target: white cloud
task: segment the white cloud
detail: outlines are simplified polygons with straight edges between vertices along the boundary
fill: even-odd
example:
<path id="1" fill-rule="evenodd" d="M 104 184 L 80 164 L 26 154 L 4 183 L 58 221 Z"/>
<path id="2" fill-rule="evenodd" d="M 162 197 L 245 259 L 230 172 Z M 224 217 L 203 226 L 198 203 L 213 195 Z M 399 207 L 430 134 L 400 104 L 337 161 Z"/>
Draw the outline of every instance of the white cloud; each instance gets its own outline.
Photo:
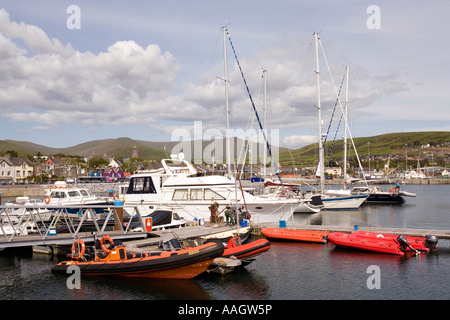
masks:
<path id="1" fill-rule="evenodd" d="M 85 32 L 86 41 L 81 44 L 76 42 L 77 33 L 65 38 L 74 43 L 63 44 L 63 31 L 51 29 L 48 34 L 40 27 L 23 22 L 12 21 L 6 9 L 0 9 L 0 113 L 4 119 L 19 125 L 23 123 L 35 128 L 56 127 L 71 124 L 90 127 L 99 125 L 128 126 L 148 124 L 151 128 L 169 135 L 176 128 L 191 127 L 195 121 L 202 121 L 204 129 L 215 128 L 224 130 L 226 122 L 224 99 L 224 81 L 217 78 L 223 76 L 221 42 L 216 43 L 215 56 L 205 70 L 199 61 L 207 61 L 210 42 L 215 40 L 211 34 L 220 31 L 216 23 L 229 14 L 220 11 L 221 19 L 217 20 L 215 5 L 204 11 L 195 10 L 197 19 L 209 15 L 198 24 L 190 23 L 191 33 L 185 33 L 188 14 L 177 16 L 181 21 L 165 15 L 173 10 L 162 4 L 152 12 L 154 20 L 142 27 L 140 22 L 150 20 L 135 9 L 116 6 L 107 12 L 97 8 L 88 10 L 87 2 L 83 7 L 83 27 L 95 24 L 94 37 Z M 421 93 L 417 89 L 429 90 L 441 84 L 439 100 L 445 102 L 445 79 L 432 80 L 433 71 L 418 77 L 417 70 L 434 70 L 432 59 L 426 59 L 420 69 L 414 62 L 421 56 L 420 43 L 416 43 L 411 56 L 406 50 L 416 37 L 415 33 L 405 34 L 403 28 L 400 36 L 408 36 L 407 41 L 399 42 L 399 35 L 392 31 L 393 16 L 399 12 L 395 7 L 382 6 L 383 22 L 381 31 L 377 33 L 366 30 L 365 21 L 367 17 L 364 4 L 351 7 L 351 20 L 347 10 L 325 5 L 313 5 L 315 9 L 325 7 L 328 17 L 334 17 L 333 25 L 325 25 L 322 41 L 332 70 L 335 83 L 339 87 L 346 63 L 352 58 L 350 92 L 350 117 L 354 122 L 363 116 L 371 120 L 389 113 L 390 117 L 419 118 L 421 110 L 410 111 L 410 105 L 416 104 Z M 286 145 L 293 147 L 308 143 L 316 131 L 317 121 L 314 43 L 311 28 L 317 28 L 315 14 L 306 13 L 302 20 L 287 13 L 306 5 L 286 6 L 275 4 L 283 18 L 270 20 L 275 26 L 259 19 L 267 8 L 248 11 L 248 18 L 234 17 L 232 26 L 237 25 L 244 30 L 236 29 L 236 39 L 232 38 L 261 120 L 263 116 L 262 103 L 262 70 L 267 69 L 267 127 L 299 134 L 283 138 Z M 231 126 L 247 129 L 251 121 L 251 105 L 233 55 L 230 50 L 228 57 L 230 88 Z M 326 126 L 335 103 L 335 96 L 326 65 L 321 61 L 323 118 Z M 205 71 L 200 81 L 187 72 L 195 69 L 196 74 Z M 434 110 L 446 111 L 444 103 L 435 103 Z M 411 23 L 417 21 L 415 10 L 407 20 Z M 77 45 L 89 47 L 87 51 L 76 50 Z M 426 117 L 431 120 L 437 112 L 427 112 Z M 153 44 L 145 45 L 142 39 L 152 39 Z M 120 28 L 110 24 L 120 18 Z M 415 31 L 420 31 L 423 24 L 415 25 Z M 169 52 L 162 50 L 160 46 L 171 48 Z M 49 37 L 52 31 L 59 39 Z M 420 40 L 428 32 L 421 31 Z M 95 42 L 101 34 L 101 44 Z M 439 46 L 441 55 L 447 52 Z M 259 127 L 254 120 L 253 128 Z M 339 9 L 339 16 L 333 9 Z M 120 41 L 116 39 L 137 39 Z"/>
<path id="2" fill-rule="evenodd" d="M 293 136 L 288 136 L 281 139 L 282 145 L 283 146 L 285 146 L 289 148 L 300 148 L 307 145 L 314 143 L 316 143 L 318 139 L 317 136 L 307 135 L 291 135 Z"/>
<path id="3" fill-rule="evenodd" d="M 3 116 L 15 122 L 28 121 L 49 125 L 79 122 L 83 125 L 94 125 L 101 121 L 107 123 L 142 123 L 153 120 L 153 115 L 168 107 L 166 101 L 170 91 L 174 89 L 173 81 L 179 68 L 173 56 L 168 52 L 163 53 L 157 45 L 151 44 L 144 48 L 133 41 L 119 41 L 110 46 L 107 50 L 96 55 L 89 52 L 74 51 L 70 45 L 63 46 L 57 39 L 50 40 L 42 30 L 35 26 L 10 21 L 6 10 L 0 9 L 0 16 L 0 56 L 4 58 L 0 62 L 2 73 L 0 80 L 0 110 Z M 19 38 L 31 49 L 31 53 L 11 40 Z"/>
<path id="4" fill-rule="evenodd" d="M 49 39 L 43 30 L 33 25 L 29 25 L 23 22 L 17 23 L 9 20 L 9 15 L 3 7 L 0 11 L 0 32 L 10 39 L 21 38 L 29 48 L 34 52 L 42 54 L 51 53 L 56 53 L 65 56 L 69 56 L 74 54 L 74 51 L 70 44 L 65 46 L 57 39 Z"/>

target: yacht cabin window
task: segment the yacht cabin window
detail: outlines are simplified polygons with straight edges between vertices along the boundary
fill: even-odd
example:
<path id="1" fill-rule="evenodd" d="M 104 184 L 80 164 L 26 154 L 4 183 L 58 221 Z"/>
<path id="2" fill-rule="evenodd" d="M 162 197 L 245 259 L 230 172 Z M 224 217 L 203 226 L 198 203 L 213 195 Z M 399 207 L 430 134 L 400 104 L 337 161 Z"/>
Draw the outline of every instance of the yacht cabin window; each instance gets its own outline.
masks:
<path id="1" fill-rule="evenodd" d="M 173 195 L 172 200 L 187 200 L 188 198 L 188 189 L 177 189 L 179 190 L 175 190 Z"/>
<path id="2" fill-rule="evenodd" d="M 191 189 L 190 191 L 187 189 L 178 189 L 173 192 L 172 200 L 186 200 L 190 199 L 191 200 L 225 200 L 225 197 L 222 196 L 214 191 L 210 189 Z"/>
<path id="3" fill-rule="evenodd" d="M 157 193 L 151 177 L 135 177 L 131 179 L 128 190 L 127 189 L 127 194 L 146 194 Z"/>
<path id="4" fill-rule="evenodd" d="M 204 199 L 207 200 L 225 200 L 225 197 L 222 196 L 214 191 L 210 189 L 205 189 L 204 192 Z"/>
<path id="5" fill-rule="evenodd" d="M 203 200 L 203 189 L 191 189 L 190 196 L 192 201 L 193 200 Z"/>

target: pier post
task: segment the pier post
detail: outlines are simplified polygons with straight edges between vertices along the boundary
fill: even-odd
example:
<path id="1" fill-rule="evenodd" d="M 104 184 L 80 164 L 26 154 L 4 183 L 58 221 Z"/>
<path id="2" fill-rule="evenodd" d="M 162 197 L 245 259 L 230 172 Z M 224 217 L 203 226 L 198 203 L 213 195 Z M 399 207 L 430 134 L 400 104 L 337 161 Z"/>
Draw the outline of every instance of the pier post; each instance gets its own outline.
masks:
<path id="1" fill-rule="evenodd" d="M 119 230 L 123 230 L 123 206 L 123 202 L 120 200 L 115 200 L 114 202 L 114 206 L 115 206 L 114 210 L 116 210 L 116 214 L 118 218 L 118 222 L 117 219 L 114 225 L 114 230 L 119 231 Z"/>

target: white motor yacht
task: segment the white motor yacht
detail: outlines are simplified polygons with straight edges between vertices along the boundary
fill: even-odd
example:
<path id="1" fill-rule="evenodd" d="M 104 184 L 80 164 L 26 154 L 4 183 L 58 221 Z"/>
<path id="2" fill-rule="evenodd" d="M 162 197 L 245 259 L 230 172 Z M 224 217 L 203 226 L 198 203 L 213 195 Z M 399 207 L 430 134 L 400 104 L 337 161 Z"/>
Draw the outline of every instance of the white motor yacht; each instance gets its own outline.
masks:
<path id="1" fill-rule="evenodd" d="M 186 172 L 174 172 L 166 166 L 164 173 L 159 172 L 137 173 L 131 177 L 129 187 L 125 196 L 124 206 L 138 206 L 141 216 L 149 214 L 159 207 L 172 207 L 183 218 L 189 221 L 196 219 L 204 219 L 209 221 L 211 214 L 209 208 L 214 201 L 219 204 L 217 214 L 224 213 L 225 208 L 236 204 L 244 206 L 251 216 L 251 220 L 255 222 L 277 222 L 281 220 L 289 221 L 294 211 L 299 205 L 299 199 L 273 199 L 265 197 L 256 196 L 242 190 L 236 185 L 235 181 L 224 176 L 199 176 L 191 175 L 192 171 Z"/>

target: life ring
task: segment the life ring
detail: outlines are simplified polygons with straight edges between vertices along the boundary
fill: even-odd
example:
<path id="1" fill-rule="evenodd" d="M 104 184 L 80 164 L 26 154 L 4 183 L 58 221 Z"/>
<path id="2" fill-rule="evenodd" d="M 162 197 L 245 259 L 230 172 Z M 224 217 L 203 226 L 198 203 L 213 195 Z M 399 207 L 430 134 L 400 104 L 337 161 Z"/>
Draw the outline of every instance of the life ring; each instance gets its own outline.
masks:
<path id="1" fill-rule="evenodd" d="M 44 199 L 45 203 L 48 204 L 50 203 L 50 196 L 48 195 L 46 195 Z"/>
<path id="2" fill-rule="evenodd" d="M 114 244 L 113 240 L 110 236 L 106 235 L 107 236 L 103 236 L 100 241 L 102 250 L 106 253 L 109 254 L 112 250 Z M 110 248 L 107 248 L 105 241 L 108 241 L 110 244 Z"/>
<path id="3" fill-rule="evenodd" d="M 395 188 L 393 187 L 391 187 L 390 190 L 392 194 L 395 194 Z"/>
<path id="4" fill-rule="evenodd" d="M 85 244 L 83 240 L 81 239 L 79 239 L 73 243 L 72 248 L 72 257 L 76 259 L 78 259 L 84 255 L 85 251 Z M 80 251 L 77 255 L 77 250 L 79 247 L 80 245 L 81 247 Z"/>

